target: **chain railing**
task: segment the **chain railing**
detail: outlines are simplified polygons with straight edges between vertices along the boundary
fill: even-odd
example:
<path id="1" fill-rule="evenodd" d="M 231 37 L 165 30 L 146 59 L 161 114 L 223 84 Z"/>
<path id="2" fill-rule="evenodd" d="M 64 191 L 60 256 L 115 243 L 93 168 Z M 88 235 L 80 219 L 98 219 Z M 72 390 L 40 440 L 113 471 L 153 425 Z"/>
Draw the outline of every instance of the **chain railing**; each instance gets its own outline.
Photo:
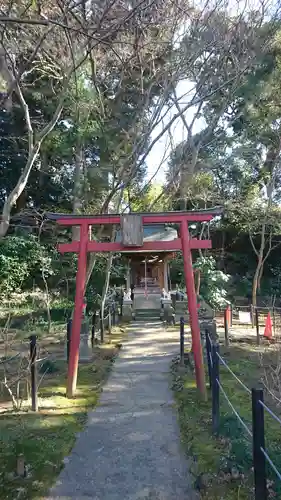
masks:
<path id="1" fill-rule="evenodd" d="M 255 388 L 249 389 L 233 371 L 229 366 L 225 359 L 220 354 L 218 344 L 212 342 L 208 332 L 206 332 L 206 353 L 208 365 L 209 381 L 212 397 L 212 430 L 215 435 L 219 435 L 220 423 L 220 394 L 221 394 L 242 427 L 248 438 L 250 437 L 252 441 L 252 449 L 255 491 L 255 500 L 264 500 L 268 499 L 266 462 L 274 472 L 281 482 L 281 473 L 277 468 L 273 460 L 266 451 L 265 438 L 264 410 L 281 426 L 281 420 L 264 402 L 263 390 Z M 234 406 L 224 387 L 220 377 L 220 366 L 224 367 L 251 398 L 252 420 L 252 427 L 251 429 Z M 281 428 L 280 430 L 280 439 L 281 437 Z"/>
<path id="2" fill-rule="evenodd" d="M 206 355 L 208 368 L 209 384 L 211 390 L 212 404 L 212 428 L 213 434 L 218 435 L 220 431 L 220 394 L 222 396 L 246 434 L 246 437 L 252 441 L 252 451 L 255 489 L 255 500 L 265 500 L 268 498 L 267 481 L 267 472 L 266 463 L 270 467 L 277 477 L 281 482 L 281 471 L 279 471 L 273 459 L 267 452 L 265 444 L 265 435 L 264 412 L 267 412 L 280 426 L 280 440 L 281 438 L 281 419 L 265 404 L 264 399 L 263 389 L 257 388 L 249 388 L 230 367 L 219 351 L 219 344 L 210 337 L 209 331 L 206 331 L 205 336 Z M 250 397 L 249 406 L 251 405 L 252 423 L 251 427 L 241 416 L 233 404 L 228 394 L 220 377 L 220 366 L 223 366 L 234 379 Z M 184 357 L 185 331 L 184 332 L 185 321 L 182 316 L 180 319 L 180 364 L 184 365 L 185 361 Z M 224 311 L 225 320 L 228 324 L 228 317 Z"/>

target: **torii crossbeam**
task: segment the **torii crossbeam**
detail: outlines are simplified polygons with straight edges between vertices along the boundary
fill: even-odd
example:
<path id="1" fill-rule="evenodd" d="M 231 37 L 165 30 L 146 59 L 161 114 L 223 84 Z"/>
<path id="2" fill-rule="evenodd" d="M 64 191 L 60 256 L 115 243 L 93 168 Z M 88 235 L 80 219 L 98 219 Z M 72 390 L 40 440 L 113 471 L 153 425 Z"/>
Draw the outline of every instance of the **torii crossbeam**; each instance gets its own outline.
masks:
<path id="1" fill-rule="evenodd" d="M 196 249 L 204 249 L 211 248 L 211 240 L 200 240 L 190 237 L 188 222 L 207 222 L 221 214 L 221 209 L 212 209 L 214 210 L 182 212 L 152 213 L 138 214 L 142 220 L 142 224 L 178 224 L 180 228 L 180 237 L 172 241 L 145 242 L 141 247 L 134 247 L 133 251 L 149 252 L 182 250 L 183 255 L 185 279 L 191 330 L 197 387 L 204 398 L 206 393 L 204 367 L 197 307 L 197 299 L 195 291 L 191 250 Z M 66 226 L 80 226 L 80 240 L 58 245 L 60 253 L 73 252 L 78 254 L 78 266 L 76 280 L 76 290 L 74 312 L 72 326 L 67 385 L 67 397 L 73 397 L 76 389 L 79 355 L 80 334 L 81 326 L 86 279 L 87 257 L 87 252 L 132 252 L 132 247 L 127 247 L 118 242 L 97 242 L 89 239 L 89 227 L 93 225 L 120 225 L 122 216 L 118 215 L 83 215 L 47 214 L 49 219 L 56 220 L 58 224 Z"/>

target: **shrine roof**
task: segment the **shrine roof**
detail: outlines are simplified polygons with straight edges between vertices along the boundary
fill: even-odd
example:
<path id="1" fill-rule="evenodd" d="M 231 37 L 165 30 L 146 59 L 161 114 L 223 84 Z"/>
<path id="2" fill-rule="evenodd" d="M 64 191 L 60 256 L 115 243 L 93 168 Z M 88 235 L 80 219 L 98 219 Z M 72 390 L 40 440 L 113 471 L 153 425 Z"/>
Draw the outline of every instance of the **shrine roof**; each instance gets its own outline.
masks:
<path id="1" fill-rule="evenodd" d="M 161 219 L 161 222 L 171 223 L 178 219 L 186 218 L 188 220 L 196 220 L 197 216 L 201 221 L 206 215 L 206 220 L 222 215 L 223 211 L 223 207 L 214 207 L 214 208 L 198 210 L 182 211 L 158 212 L 148 212 L 150 213 L 142 212 L 132 212 L 132 215 L 139 215 L 145 218 L 144 224 L 149 224 L 149 219 Z M 117 220 L 116 219 L 128 214 L 81 214 L 83 215 L 47 212 L 45 217 L 51 220 L 63 220 L 67 221 L 74 220 L 78 222 L 84 220 L 90 221 L 88 223 L 98 224 L 107 223 L 116 224 Z"/>

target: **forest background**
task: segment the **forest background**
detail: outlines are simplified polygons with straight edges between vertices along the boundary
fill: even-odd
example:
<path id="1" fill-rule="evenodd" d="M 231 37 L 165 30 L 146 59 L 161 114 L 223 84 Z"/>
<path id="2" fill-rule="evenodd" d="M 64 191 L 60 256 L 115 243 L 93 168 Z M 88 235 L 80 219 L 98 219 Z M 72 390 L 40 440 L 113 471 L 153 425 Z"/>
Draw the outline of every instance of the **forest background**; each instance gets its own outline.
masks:
<path id="1" fill-rule="evenodd" d="M 47 220 L 47 212 L 100 214 L 135 211 L 156 211 L 205 209 L 217 206 L 224 207 L 223 215 L 207 225 L 193 227 L 193 233 L 202 238 L 211 236 L 213 249 L 194 256 L 194 267 L 199 269 L 197 291 L 216 308 L 226 301 L 243 300 L 247 303 L 279 303 L 281 268 L 279 256 L 281 241 L 280 207 L 281 57 L 281 26 L 279 6 L 262 0 L 253 3 L 213 0 L 193 3 L 186 0 L 87 0 L 77 1 L 45 0 L 1 2 L 0 13 L 0 162 L 0 294 L 6 302 L 21 294 L 22 301 L 38 302 L 49 310 L 60 300 L 67 309 L 72 307 L 75 288 L 76 259 L 74 255 L 60 255 L 56 249 L 58 242 L 80 237 L 75 227 L 71 234 Z M 88 266 L 86 295 L 90 306 L 105 300 L 111 286 L 125 284 L 126 266 L 121 255 L 90 255 Z M 170 277 L 173 284 L 184 285 L 182 260 L 179 254 L 170 265 Z M 101 228 L 92 232 L 92 238 L 115 238 Z"/>

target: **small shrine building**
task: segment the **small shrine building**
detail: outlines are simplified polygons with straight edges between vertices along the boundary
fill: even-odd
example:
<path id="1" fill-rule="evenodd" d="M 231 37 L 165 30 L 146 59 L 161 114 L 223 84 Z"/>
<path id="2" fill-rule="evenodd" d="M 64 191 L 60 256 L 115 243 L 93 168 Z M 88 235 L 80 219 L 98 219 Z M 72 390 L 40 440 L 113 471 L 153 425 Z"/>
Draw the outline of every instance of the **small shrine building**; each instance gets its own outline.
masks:
<path id="1" fill-rule="evenodd" d="M 169 250 L 159 248 L 156 252 L 153 248 L 148 252 L 144 252 L 143 248 L 139 249 L 130 248 L 130 250 L 123 251 L 122 254 L 127 258 L 128 266 L 126 281 L 126 288 L 129 289 L 132 284 L 135 288 L 146 289 L 148 292 L 165 289 L 165 291 L 169 291 L 171 287 L 169 267 L 169 263 L 175 256 L 175 252 L 179 249 L 176 243 L 179 236 L 177 229 L 163 224 L 152 224 L 143 226 L 143 243 L 164 242 L 169 242 L 170 246 Z M 121 242 L 122 238 L 121 231 L 117 231 L 116 242 Z M 173 248 L 173 241 L 175 244 Z"/>

